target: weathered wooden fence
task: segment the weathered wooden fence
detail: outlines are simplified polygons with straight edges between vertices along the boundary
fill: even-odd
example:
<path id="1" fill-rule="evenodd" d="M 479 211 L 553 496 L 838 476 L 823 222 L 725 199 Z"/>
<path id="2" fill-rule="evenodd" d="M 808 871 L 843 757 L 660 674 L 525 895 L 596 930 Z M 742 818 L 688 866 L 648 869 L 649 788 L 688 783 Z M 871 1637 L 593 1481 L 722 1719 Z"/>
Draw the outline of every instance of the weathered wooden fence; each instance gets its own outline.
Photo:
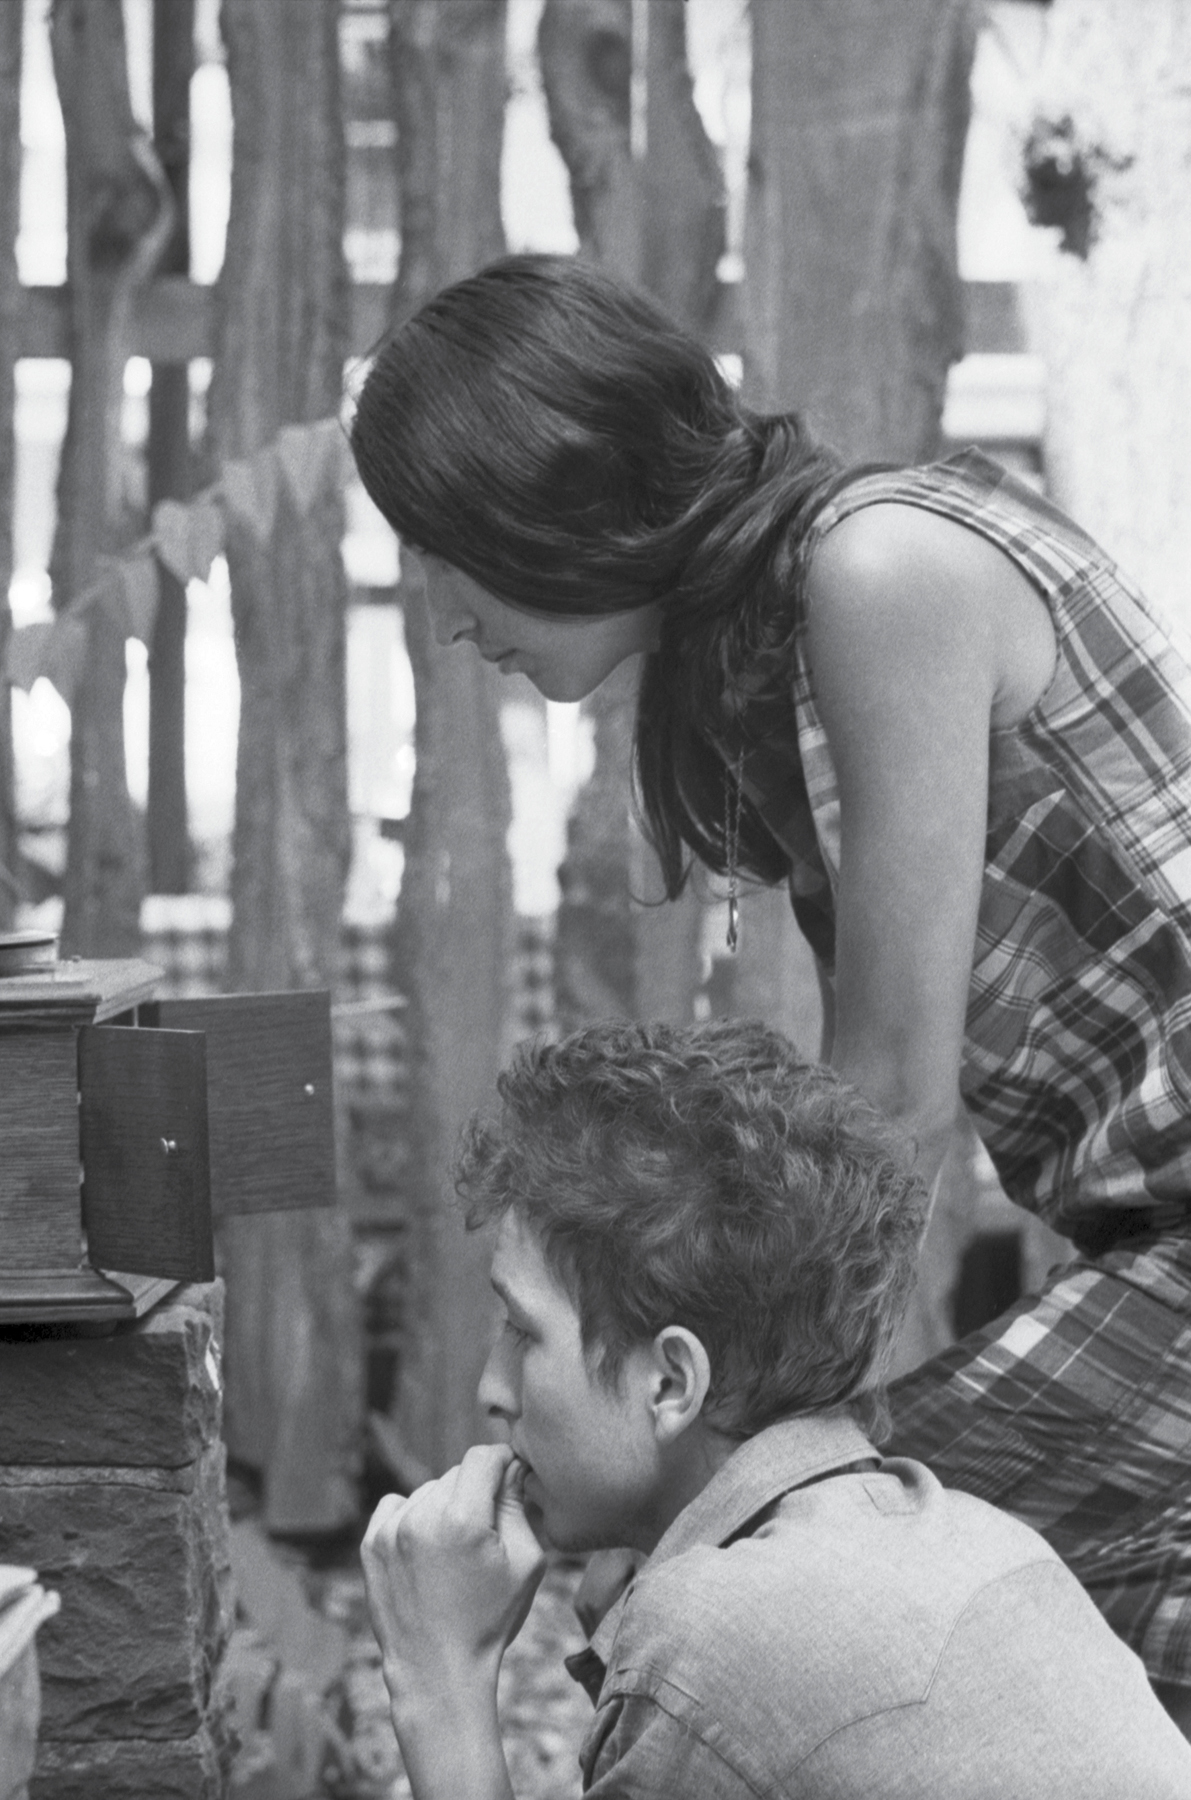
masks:
<path id="1" fill-rule="evenodd" d="M 144 526 L 125 513 L 112 475 L 120 454 L 117 398 L 128 356 L 153 362 L 152 501 L 184 496 L 195 476 L 179 422 L 187 363 L 213 357 L 212 430 L 196 474 L 223 507 L 245 700 L 238 799 L 232 980 L 254 985 L 313 985 L 331 981 L 347 853 L 343 713 L 342 463 L 299 435 L 336 410 L 345 358 L 365 352 L 400 312 L 502 248 L 496 174 L 504 100 L 504 0 L 387 0 L 390 58 L 383 102 L 396 129 L 391 178 L 405 233 L 398 285 L 348 283 L 343 257 L 345 142 L 336 42 L 339 0 L 223 0 L 236 128 L 229 252 L 219 285 L 204 288 L 185 274 L 182 131 L 193 0 L 156 0 L 155 148 L 132 129 L 120 0 L 54 0 L 54 49 L 69 151 L 70 262 L 64 287 L 20 287 L 14 259 L 21 7 L 0 4 L 0 451 L 0 656 L 9 632 L 5 595 L 11 560 L 12 370 L 17 357 L 69 357 L 72 397 L 54 562 L 56 606 L 109 591 L 113 566 Z M 540 43 L 543 73 L 586 250 L 654 290 L 719 352 L 749 352 L 768 400 L 790 398 L 791 368 L 820 359 L 852 393 L 862 368 L 828 304 L 841 225 L 801 185 L 789 96 L 813 112 L 828 157 L 832 85 L 800 91 L 795 9 L 782 0 L 756 0 L 757 220 L 748 288 L 716 281 L 722 201 L 718 170 L 692 101 L 681 0 L 652 0 L 636 43 L 631 0 L 547 0 Z M 419 766 L 394 967 L 407 995 L 419 1124 L 405 1379 L 394 1408 L 397 1444 L 414 1467 L 448 1461 L 474 1433 L 471 1393 L 482 1352 L 486 1285 L 479 1257 L 449 1225 L 441 1169 L 456 1124 L 489 1082 L 509 1040 L 508 977 L 512 922 L 503 829 L 508 804 L 491 671 L 437 655 L 413 609 L 408 632 L 417 675 Z M 345 1219 L 269 1221 L 227 1240 L 232 1448 L 264 1469 L 272 1525 L 327 1530 L 350 1517 L 361 1424 L 359 1341 Z M 881 418 L 902 416 L 892 377 L 930 402 L 910 441 L 869 440 L 853 405 L 844 436 L 869 451 L 930 448 L 947 360 L 958 344 L 991 351 L 1022 348 L 1011 288 L 960 284 L 943 254 L 963 133 L 967 12 L 942 0 L 915 0 L 916 35 L 892 45 L 883 66 L 896 128 L 848 231 L 858 238 L 896 180 L 915 197 L 914 227 L 891 245 L 879 354 Z M 149 869 L 165 890 L 185 881 L 184 790 L 175 747 L 186 552 L 166 556 L 158 532 L 139 558 L 155 557 L 150 856 L 127 796 L 122 731 L 123 641 L 137 586 L 122 567 L 119 603 L 71 615 L 87 640 L 75 700 L 67 946 L 109 955 L 134 941 Z M 631 915 L 619 974 L 592 955 L 600 911 L 619 922 L 651 873 L 629 821 L 625 772 L 631 687 L 611 684 L 598 709 L 601 761 L 577 818 L 570 901 L 559 932 L 568 1017 L 611 1008 L 689 1018 L 697 993 L 699 910 L 679 907 Z M 791 925 L 780 896 L 757 904 L 730 1006 L 795 1018 L 804 1002 Z M 0 708 L 0 923 L 18 897 L 7 706 Z M 777 303 L 794 265 L 793 233 L 818 297 L 794 340 Z M 821 57 L 854 111 L 865 99 L 855 66 Z M 633 60 L 644 49 L 645 133 L 634 140 Z M 855 42 L 879 24 L 877 0 L 849 0 Z M 209 509 L 193 572 L 213 553 Z M 601 868 L 613 883 L 582 915 Z M 920 343 L 924 296 L 939 325 Z M 443 858 L 457 875 L 442 901 Z"/>

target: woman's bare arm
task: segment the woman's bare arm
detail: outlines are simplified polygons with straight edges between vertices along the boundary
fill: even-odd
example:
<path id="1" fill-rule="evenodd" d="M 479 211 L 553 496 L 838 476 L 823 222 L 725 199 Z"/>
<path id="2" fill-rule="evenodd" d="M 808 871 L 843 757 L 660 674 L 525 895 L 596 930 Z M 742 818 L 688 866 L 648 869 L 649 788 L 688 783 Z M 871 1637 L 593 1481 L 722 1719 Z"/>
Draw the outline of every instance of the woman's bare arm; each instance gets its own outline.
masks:
<path id="1" fill-rule="evenodd" d="M 932 1183 L 941 1162 L 958 1104 L 958 1078 L 984 864 L 990 726 L 996 709 L 1022 685 L 1021 658 L 1005 643 L 1007 618 L 1022 601 L 1022 578 L 995 548 L 958 525 L 912 508 L 882 504 L 854 515 L 832 531 L 816 553 L 809 577 L 809 654 L 815 693 L 838 775 L 841 809 L 841 860 L 837 923 L 833 1065 L 909 1129 L 918 1142 L 921 1172 Z M 1027 586 L 1024 603 L 1045 610 Z"/>

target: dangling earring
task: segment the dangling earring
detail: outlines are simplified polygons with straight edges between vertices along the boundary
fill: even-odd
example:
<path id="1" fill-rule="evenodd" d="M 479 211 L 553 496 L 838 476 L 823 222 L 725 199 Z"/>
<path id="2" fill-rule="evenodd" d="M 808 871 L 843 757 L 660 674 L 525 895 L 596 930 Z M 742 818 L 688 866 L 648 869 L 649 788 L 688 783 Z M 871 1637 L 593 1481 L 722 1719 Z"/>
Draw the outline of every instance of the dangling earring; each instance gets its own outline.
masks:
<path id="1" fill-rule="evenodd" d="M 730 772 L 730 781 L 725 784 L 725 839 L 728 883 L 728 919 L 726 939 L 728 951 L 733 954 L 737 952 L 739 937 L 738 857 L 742 801 L 742 786 L 744 753 L 741 749 Z"/>

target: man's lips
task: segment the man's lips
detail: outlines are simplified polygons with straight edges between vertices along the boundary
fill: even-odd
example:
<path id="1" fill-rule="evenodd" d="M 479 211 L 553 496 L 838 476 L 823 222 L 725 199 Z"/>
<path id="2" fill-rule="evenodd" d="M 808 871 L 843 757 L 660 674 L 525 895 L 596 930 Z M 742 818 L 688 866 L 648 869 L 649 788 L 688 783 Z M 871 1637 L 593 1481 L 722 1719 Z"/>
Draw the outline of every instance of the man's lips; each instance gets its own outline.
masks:
<path id="1" fill-rule="evenodd" d="M 530 1480 L 535 1478 L 535 1472 L 532 1466 L 520 1452 L 514 1450 L 514 1456 L 521 1465 L 523 1473 L 521 1479 L 522 1493 L 525 1494 L 527 1485 Z"/>

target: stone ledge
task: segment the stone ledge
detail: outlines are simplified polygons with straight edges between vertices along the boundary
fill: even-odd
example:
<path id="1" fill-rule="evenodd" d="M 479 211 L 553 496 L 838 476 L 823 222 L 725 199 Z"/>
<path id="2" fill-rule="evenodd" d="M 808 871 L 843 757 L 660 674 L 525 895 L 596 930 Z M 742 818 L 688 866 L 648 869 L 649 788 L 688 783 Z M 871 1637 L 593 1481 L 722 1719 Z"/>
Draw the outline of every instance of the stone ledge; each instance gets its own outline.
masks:
<path id="1" fill-rule="evenodd" d="M 29 1791 L 30 1800 L 225 1800 L 231 1749 L 222 1732 L 208 1723 L 188 1738 L 167 1742 L 140 1740 L 81 1744 L 42 1738 Z"/>
<path id="2" fill-rule="evenodd" d="M 38 1569 L 43 1581 L 61 1594 L 61 1611 L 39 1634 L 43 1731 L 50 1740 L 182 1740 L 197 1732 L 208 1708 L 213 1673 L 229 1635 L 231 1611 L 223 1446 L 215 1443 L 198 1461 L 184 1492 L 177 1487 L 115 1484 L 93 1478 L 67 1483 L 43 1480 L 0 1488 L 0 1556 Z"/>
<path id="3" fill-rule="evenodd" d="M 188 1464 L 220 1437 L 221 1415 L 222 1282 L 182 1287 L 139 1320 L 118 1327 L 107 1337 L 45 1336 L 24 1341 L 0 1340 L 0 1464 L 175 1468 Z"/>
<path id="4" fill-rule="evenodd" d="M 94 1465 L 0 1465 L 0 1495 L 5 1489 L 32 1487 L 53 1490 L 65 1487 L 122 1487 L 173 1493 L 191 1493 L 194 1487 L 198 1462 L 192 1462 L 180 1467 L 162 1468 L 110 1467 Z"/>

